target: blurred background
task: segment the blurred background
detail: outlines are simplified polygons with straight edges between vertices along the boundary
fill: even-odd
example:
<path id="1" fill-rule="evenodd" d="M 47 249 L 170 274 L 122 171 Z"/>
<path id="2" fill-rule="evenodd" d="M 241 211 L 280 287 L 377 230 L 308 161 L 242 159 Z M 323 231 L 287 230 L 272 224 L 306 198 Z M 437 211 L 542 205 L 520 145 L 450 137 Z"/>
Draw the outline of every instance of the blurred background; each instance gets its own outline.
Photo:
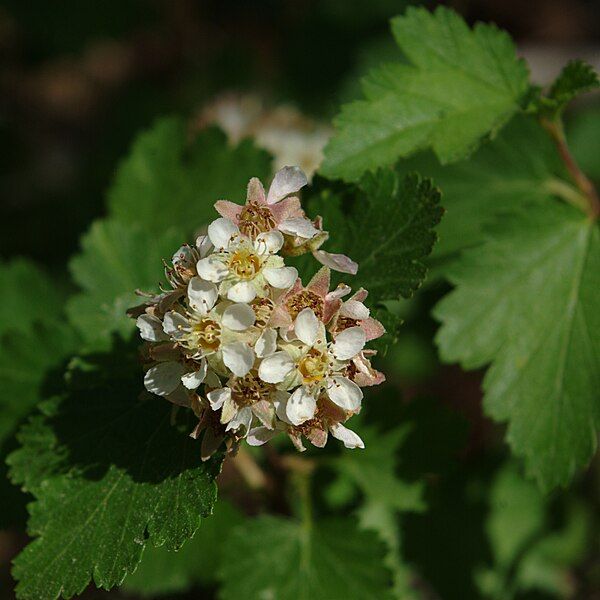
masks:
<path id="1" fill-rule="evenodd" d="M 348 1 L 344 0 L 202 0 L 1 0 L 0 7 L 0 257 L 3 261 L 19 255 L 38 261 L 68 288 L 67 259 L 77 250 L 79 237 L 104 210 L 104 197 L 120 159 L 125 156 L 135 135 L 161 115 L 177 113 L 190 118 L 193 130 L 217 122 L 234 142 L 249 135 L 273 154 L 276 165 L 299 164 L 309 172 L 316 170 L 331 122 L 341 103 L 359 95 L 358 76 L 396 52 L 387 19 L 402 12 L 409 3 L 401 0 Z M 489 509 L 484 491 L 503 458 L 502 430 L 481 416 L 480 373 L 465 373 L 457 367 L 441 367 L 431 338 L 436 326 L 427 315 L 441 292 L 433 285 L 399 308 L 406 321 L 400 342 L 386 358 L 404 398 L 406 419 L 420 415 L 407 441 L 405 476 L 427 474 L 434 488 L 427 513 L 406 518 L 403 543 L 406 558 L 419 565 L 427 598 L 478 598 L 471 574 L 488 551 L 484 519 Z M 546 85 L 570 58 L 583 58 L 600 70 L 600 4 L 595 0 L 460 0 L 448 3 L 470 22 L 491 20 L 510 33 L 529 62 L 534 82 Z M 563 596 L 591 600 L 600 598 L 600 563 L 595 542 L 587 541 L 569 568 L 560 573 Z M 569 133 L 580 147 L 589 147 L 583 167 L 598 178 L 600 153 L 591 151 L 600 138 L 600 104 L 597 97 L 585 99 L 569 116 Z M 10 558 L 26 539 L 18 527 L 0 532 L 0 598 L 12 598 L 9 570 Z M 597 464 L 575 484 L 573 494 L 597 515 L 600 471 Z M 559 523 L 567 502 L 558 494 L 549 510 Z M 599 524 L 591 517 L 583 528 L 597 541 Z M 523 596 L 529 598 L 558 597 L 540 588 Z M 90 592 L 85 597 L 125 596 L 125 592 Z M 190 592 L 189 598 L 213 597 L 210 583 L 204 592 Z M 415 398 L 435 398 L 435 402 L 410 403 Z"/>

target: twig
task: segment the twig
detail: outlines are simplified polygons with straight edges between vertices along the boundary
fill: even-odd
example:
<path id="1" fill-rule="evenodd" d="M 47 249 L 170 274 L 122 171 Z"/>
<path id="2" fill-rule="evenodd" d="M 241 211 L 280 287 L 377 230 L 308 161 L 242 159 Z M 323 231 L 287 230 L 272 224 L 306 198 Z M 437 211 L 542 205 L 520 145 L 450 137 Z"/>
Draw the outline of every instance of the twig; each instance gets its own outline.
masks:
<path id="1" fill-rule="evenodd" d="M 582 193 L 586 202 L 585 211 L 592 220 L 597 220 L 600 215 L 600 199 L 596 190 L 592 182 L 580 169 L 570 151 L 567 144 L 563 126 L 560 118 L 553 119 L 541 118 L 541 125 L 548 131 L 573 181 Z"/>

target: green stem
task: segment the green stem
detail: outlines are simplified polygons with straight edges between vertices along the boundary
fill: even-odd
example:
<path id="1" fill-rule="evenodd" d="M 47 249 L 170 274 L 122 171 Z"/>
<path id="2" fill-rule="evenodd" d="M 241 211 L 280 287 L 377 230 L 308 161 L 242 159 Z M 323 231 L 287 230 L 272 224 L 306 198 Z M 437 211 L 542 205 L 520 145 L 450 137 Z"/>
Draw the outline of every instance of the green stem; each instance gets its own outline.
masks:
<path id="1" fill-rule="evenodd" d="M 568 147 L 561 118 L 558 117 L 551 119 L 544 117 L 541 120 L 542 126 L 547 130 L 557 149 L 573 181 L 581 193 L 585 206 L 578 206 L 583 209 L 592 220 L 597 220 L 600 215 L 600 199 L 594 185 L 578 166 Z M 563 195 L 560 196 L 571 202 L 571 200 Z"/>

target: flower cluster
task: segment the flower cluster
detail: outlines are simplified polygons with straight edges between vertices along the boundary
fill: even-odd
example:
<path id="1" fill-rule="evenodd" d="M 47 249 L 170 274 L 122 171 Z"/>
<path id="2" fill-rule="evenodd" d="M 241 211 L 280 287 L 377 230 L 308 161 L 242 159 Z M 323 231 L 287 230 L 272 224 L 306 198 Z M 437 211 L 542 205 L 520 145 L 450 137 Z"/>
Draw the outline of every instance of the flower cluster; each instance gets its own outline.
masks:
<path id="1" fill-rule="evenodd" d="M 364 348 L 366 343 L 384 334 L 383 326 L 371 316 L 364 303 L 367 293 L 363 288 L 345 300 L 352 290 L 343 284 L 330 291 L 330 269 L 353 273 L 357 267 L 347 256 L 328 253 L 318 249 L 327 238 L 319 218 L 313 222 L 306 217 L 295 194 L 307 183 L 299 168 L 286 167 L 278 171 L 267 194 L 257 178 L 250 180 L 246 204 L 242 206 L 223 200 L 214 205 L 221 216 L 209 225 L 207 235 L 198 237 L 195 246 L 183 245 L 164 268 L 170 287 L 156 296 L 148 295 L 144 303 L 130 311 L 145 342 L 142 353 L 147 366 L 144 381 L 146 389 L 180 406 L 192 408 L 200 421 L 191 435 L 196 438 L 203 431 L 201 453 L 205 460 L 224 442 L 232 450 L 245 438 L 250 445 L 261 445 L 278 433 L 285 432 L 299 450 L 304 450 L 302 437 L 323 448 L 330 433 L 348 448 L 365 447 L 360 437 L 342 424 L 361 410 L 362 387 L 381 383 L 385 377 L 371 367 L 370 358 L 375 352 Z M 311 252 L 324 265 L 305 288 L 295 268 L 285 265 L 283 255 Z"/>

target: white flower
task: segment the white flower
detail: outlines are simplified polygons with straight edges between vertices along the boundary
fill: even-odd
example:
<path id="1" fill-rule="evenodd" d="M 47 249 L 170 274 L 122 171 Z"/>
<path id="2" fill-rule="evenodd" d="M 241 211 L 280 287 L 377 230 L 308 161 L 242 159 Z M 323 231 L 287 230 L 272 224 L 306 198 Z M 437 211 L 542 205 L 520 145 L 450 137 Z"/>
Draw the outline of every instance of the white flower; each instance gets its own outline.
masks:
<path id="1" fill-rule="evenodd" d="M 256 297 L 266 297 L 269 293 L 269 286 L 279 289 L 286 289 L 292 286 L 297 277 L 297 270 L 292 267 L 285 267 L 283 259 L 276 254 L 283 245 L 283 235 L 275 230 L 260 234 L 253 240 L 242 234 L 237 226 L 230 219 L 220 218 L 209 225 L 208 235 L 215 248 L 215 253 L 197 261 L 197 272 L 202 279 L 219 285 L 219 294 L 235 302 L 250 302 Z"/>
<path id="2" fill-rule="evenodd" d="M 218 298 L 218 291 L 215 284 L 203 280 L 196 276 L 189 281 L 187 296 L 189 311 L 185 314 L 171 310 L 164 315 L 163 329 L 170 339 L 180 345 L 191 359 L 196 360 L 208 357 L 212 367 L 219 372 L 221 360 L 225 367 L 238 376 L 243 376 L 252 368 L 255 358 L 254 351 L 251 346 L 252 336 L 246 332 L 254 325 L 255 314 L 251 307 L 242 303 L 221 302 L 215 309 L 215 304 Z"/>
<path id="3" fill-rule="evenodd" d="M 279 385 L 280 388 L 293 391 L 286 403 L 285 413 L 291 424 L 299 425 L 313 418 L 319 397 L 324 394 L 334 403 L 348 413 L 357 413 L 361 406 L 362 392 L 356 384 L 342 374 L 350 361 L 363 349 L 365 342 L 365 335 L 360 327 L 352 327 L 339 334 L 333 342 L 327 344 L 325 328 L 311 308 L 305 308 L 296 316 L 293 332 L 298 340 L 282 345 L 282 349 L 264 358 L 261 363 L 258 370 L 259 377 L 266 382 Z"/>

